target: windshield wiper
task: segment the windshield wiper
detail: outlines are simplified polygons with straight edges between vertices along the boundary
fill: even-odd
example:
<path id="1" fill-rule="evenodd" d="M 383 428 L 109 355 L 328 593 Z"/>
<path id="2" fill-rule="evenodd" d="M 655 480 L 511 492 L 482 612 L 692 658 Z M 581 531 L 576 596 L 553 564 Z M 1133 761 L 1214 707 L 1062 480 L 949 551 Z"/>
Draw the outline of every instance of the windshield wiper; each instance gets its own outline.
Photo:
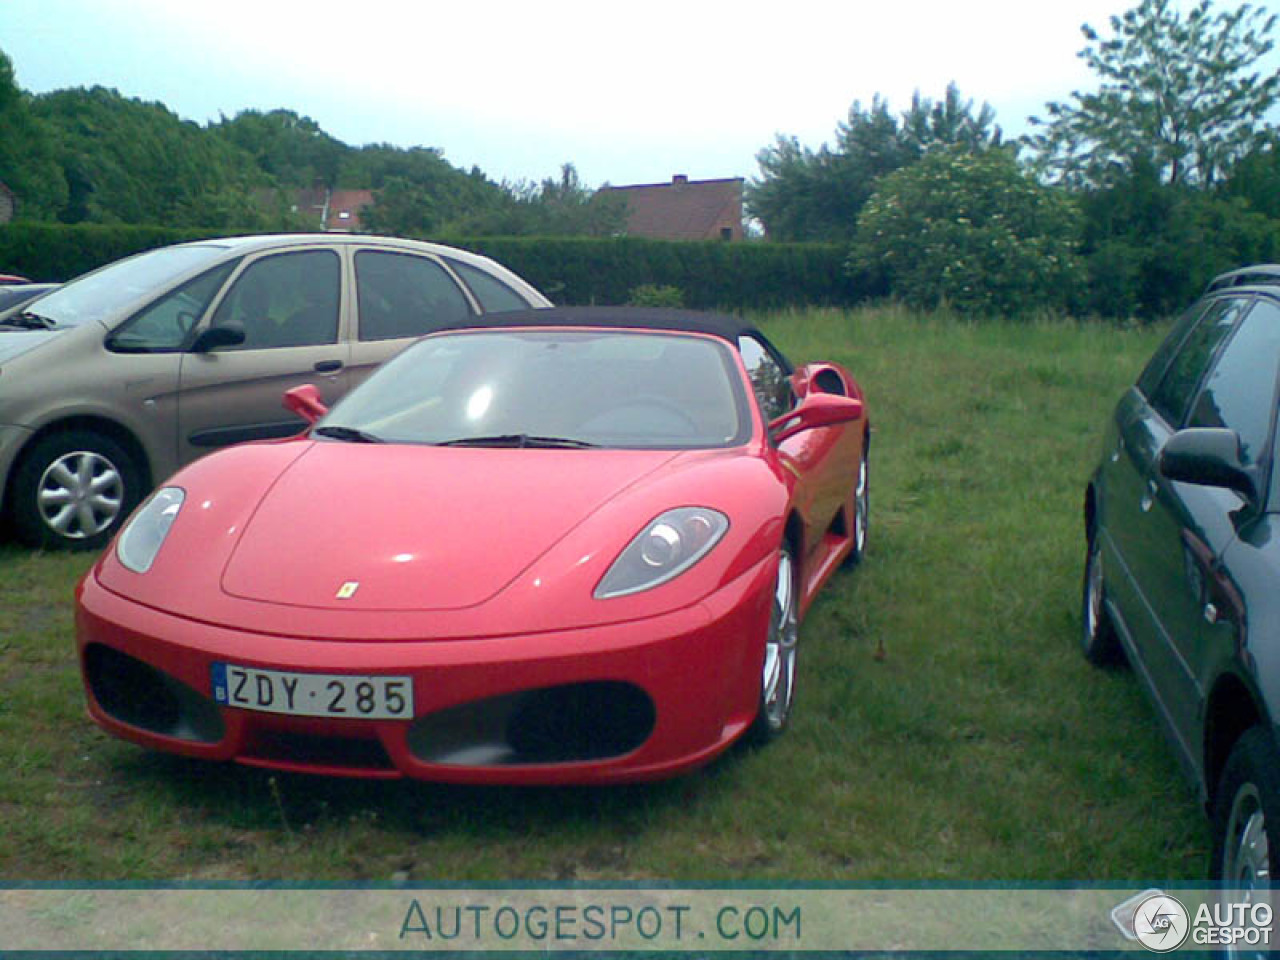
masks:
<path id="1" fill-rule="evenodd" d="M 385 441 L 380 437 L 352 427 L 333 425 L 326 425 L 313 430 L 314 435 L 329 437 L 343 441 L 365 443 L 381 443 Z"/>
<path id="2" fill-rule="evenodd" d="M 57 327 L 57 322 L 50 318 L 28 311 L 23 311 L 0 322 L 0 326 L 14 327 L 19 329 L 36 330 L 53 329 Z"/>
<path id="3" fill-rule="evenodd" d="M 577 449 L 593 448 L 598 445 L 585 441 L 569 438 L 542 436 L 519 433 L 487 436 L 463 437 L 441 442 L 437 446 L 463 446 L 517 448 L 544 448 Z"/>

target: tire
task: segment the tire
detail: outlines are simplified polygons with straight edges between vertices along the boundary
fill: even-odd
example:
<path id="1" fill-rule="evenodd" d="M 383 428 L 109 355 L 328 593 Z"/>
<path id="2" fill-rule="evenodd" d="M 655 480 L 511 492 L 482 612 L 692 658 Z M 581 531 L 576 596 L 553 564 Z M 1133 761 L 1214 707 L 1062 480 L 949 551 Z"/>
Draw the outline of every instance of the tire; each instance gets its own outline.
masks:
<path id="1" fill-rule="evenodd" d="M 37 441 L 23 456 L 13 475 L 10 504 L 15 533 L 20 541 L 32 547 L 60 550 L 95 550 L 108 543 L 143 494 L 141 473 L 135 461 L 117 442 L 101 434 L 84 430 L 69 430 L 50 434 Z"/>
<path id="2" fill-rule="evenodd" d="M 1280 837 L 1275 845 L 1269 842 L 1269 830 L 1280 823 L 1280 752 L 1270 734 L 1261 727 L 1252 727 L 1238 739 L 1230 754 L 1220 777 L 1213 808 L 1213 849 L 1208 876 L 1212 884 L 1245 889 L 1270 889 L 1280 856 Z"/>
<path id="3" fill-rule="evenodd" d="M 1106 605 L 1104 573 L 1099 538 L 1096 531 L 1089 538 L 1082 588 L 1082 625 L 1081 636 L 1082 652 L 1087 660 L 1097 666 L 1118 665 L 1124 661 L 1124 653 Z"/>
<path id="4" fill-rule="evenodd" d="M 781 734 L 788 724 L 794 703 L 798 631 L 798 574 L 790 547 L 784 544 L 778 552 L 778 568 L 762 667 L 758 711 L 751 730 L 751 739 L 757 743 L 766 743 Z"/>
<path id="5" fill-rule="evenodd" d="M 851 568 L 861 564 L 865 554 L 870 516 L 869 465 L 869 452 L 864 439 L 864 448 L 851 500 L 850 510 L 851 514 L 850 520 L 852 548 L 843 560 L 843 566 Z"/>

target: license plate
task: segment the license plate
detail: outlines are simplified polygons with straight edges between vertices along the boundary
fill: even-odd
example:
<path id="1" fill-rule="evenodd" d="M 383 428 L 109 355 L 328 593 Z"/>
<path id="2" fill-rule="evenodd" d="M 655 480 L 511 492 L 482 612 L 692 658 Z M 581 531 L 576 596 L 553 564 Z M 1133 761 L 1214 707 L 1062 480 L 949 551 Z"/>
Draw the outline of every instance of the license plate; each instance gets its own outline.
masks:
<path id="1" fill-rule="evenodd" d="M 289 715 L 362 719 L 408 719 L 413 717 L 413 693 L 411 677 L 382 675 L 372 676 L 334 675 L 267 670 L 219 662 L 212 665 L 212 682 L 214 698 L 220 704 L 250 710 Z"/>

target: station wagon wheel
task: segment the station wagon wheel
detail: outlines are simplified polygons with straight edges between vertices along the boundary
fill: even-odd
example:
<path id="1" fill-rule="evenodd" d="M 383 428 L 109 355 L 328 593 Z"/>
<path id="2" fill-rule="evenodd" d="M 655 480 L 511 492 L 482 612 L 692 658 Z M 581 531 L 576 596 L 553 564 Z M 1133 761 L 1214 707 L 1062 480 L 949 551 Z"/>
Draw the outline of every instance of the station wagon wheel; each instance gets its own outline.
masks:
<path id="1" fill-rule="evenodd" d="M 1103 559 L 1101 553 L 1099 534 L 1095 531 L 1089 538 L 1082 590 L 1082 625 L 1081 640 L 1083 653 L 1088 661 L 1099 666 L 1120 663 L 1123 659 L 1123 652 L 1106 604 L 1106 600 Z"/>
<path id="2" fill-rule="evenodd" d="M 1280 821 L 1280 753 L 1268 732 L 1255 726 L 1241 736 L 1232 750 L 1224 768 L 1215 797 L 1213 823 L 1213 849 L 1210 871 L 1211 882 L 1228 890 L 1228 899 L 1250 901 L 1255 891 L 1263 896 L 1272 886 L 1276 857 L 1280 844 L 1270 844 L 1268 824 Z"/>
<path id="3" fill-rule="evenodd" d="M 795 679 L 798 624 L 797 576 L 790 548 L 785 545 L 779 551 L 774 593 L 762 669 L 759 710 L 752 729 L 753 740 L 764 742 L 780 734 L 788 723 L 795 697 Z"/>
<path id="4" fill-rule="evenodd" d="M 88 431 L 74 430 L 54 433 L 38 440 L 24 456 L 15 472 L 11 502 L 15 532 L 24 544 L 49 549 L 97 549 L 106 543 L 138 501 L 142 491 L 139 472 L 132 459 L 121 446 L 108 437 Z"/>

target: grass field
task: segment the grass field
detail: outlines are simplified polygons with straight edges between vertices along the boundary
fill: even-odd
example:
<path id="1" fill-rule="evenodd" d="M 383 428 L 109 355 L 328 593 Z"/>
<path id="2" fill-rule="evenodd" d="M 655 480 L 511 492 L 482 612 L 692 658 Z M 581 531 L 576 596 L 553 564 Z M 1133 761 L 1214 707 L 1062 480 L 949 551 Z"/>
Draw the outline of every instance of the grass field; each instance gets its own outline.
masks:
<path id="1" fill-rule="evenodd" d="M 0 544 L 0 879 L 473 880 L 1117 881 L 1142 883 L 1200 879 L 1207 859 L 1208 828 L 1131 674 L 1089 668 L 1077 651 L 1082 487 L 1096 456 L 1103 419 L 1158 340 L 1158 332 L 1075 325 L 973 326 L 886 310 L 769 314 L 759 320 L 794 360 L 831 359 L 846 363 L 867 389 L 874 423 L 871 540 L 866 564 L 835 579 L 803 625 L 797 715 L 789 734 L 765 750 L 737 749 L 701 772 L 668 783 L 615 789 L 463 789 L 411 783 L 333 781 L 203 764 L 150 754 L 104 735 L 86 719 L 73 650 L 70 591 L 91 557 L 38 555 Z"/>

